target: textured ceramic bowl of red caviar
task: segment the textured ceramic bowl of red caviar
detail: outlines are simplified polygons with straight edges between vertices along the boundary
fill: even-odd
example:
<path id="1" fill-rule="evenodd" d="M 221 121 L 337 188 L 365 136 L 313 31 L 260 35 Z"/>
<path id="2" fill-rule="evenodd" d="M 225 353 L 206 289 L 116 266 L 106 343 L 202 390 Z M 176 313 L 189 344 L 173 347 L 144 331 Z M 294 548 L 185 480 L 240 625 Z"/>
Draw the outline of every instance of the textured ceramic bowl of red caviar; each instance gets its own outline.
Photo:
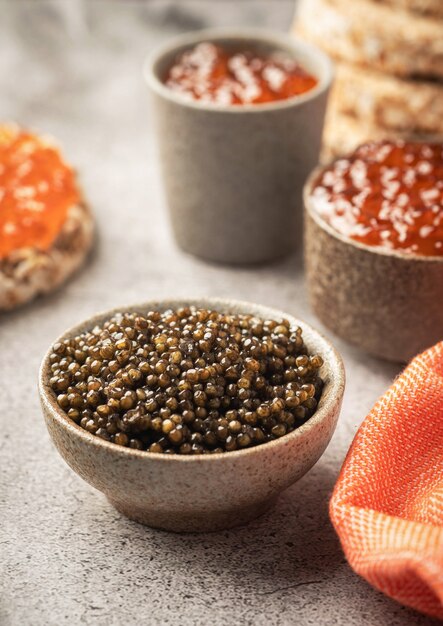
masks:
<path id="1" fill-rule="evenodd" d="M 256 304 L 218 299 L 166 300 L 146 302 L 96 315 L 64 333 L 58 342 L 90 330 L 120 312 L 133 312 L 164 311 L 192 305 L 196 307 L 235 314 L 247 314 L 278 321 L 285 318 L 302 329 L 304 342 L 310 354 L 319 354 L 324 362 L 320 372 L 324 385 L 316 412 L 302 425 L 281 438 L 251 448 L 207 455 L 177 455 L 157 454 L 114 444 L 90 433 L 68 418 L 58 404 L 49 382 L 51 374 L 50 363 L 51 348 L 43 359 L 39 377 L 39 392 L 46 424 L 53 443 L 67 464 L 88 483 L 105 494 L 111 503 L 126 517 L 147 525 L 177 532 L 193 532 L 219 530 L 248 522 L 269 509 L 282 491 L 298 480 L 318 461 L 328 444 L 336 427 L 345 386 L 345 374 L 342 359 L 330 342 L 308 324 L 280 311 Z"/>
<path id="2" fill-rule="evenodd" d="M 443 338 L 443 148 L 442 144 L 408 143 L 399 141 L 365 144 L 353 153 L 313 172 L 306 184 L 304 192 L 305 214 L 305 262 L 310 303 L 322 323 L 340 337 L 375 356 L 398 362 L 407 362 L 415 355 Z"/>
<path id="3" fill-rule="evenodd" d="M 183 250 L 208 260 L 227 263 L 253 263 L 269 261 L 293 251 L 302 238 L 302 188 L 308 174 L 318 161 L 326 103 L 333 74 L 331 62 L 323 52 L 292 37 L 257 29 L 200 31 L 176 38 L 152 53 L 146 61 L 144 75 L 152 95 L 164 183 L 172 228 L 177 242 Z M 248 61 L 251 53 L 266 61 L 277 56 L 290 63 L 297 62 L 306 77 L 313 79 L 304 92 L 289 97 L 283 92 L 274 100 L 269 85 L 281 74 L 282 66 L 274 63 L 264 69 L 271 77 L 269 81 L 258 80 Z M 231 63 L 230 82 L 217 91 L 188 75 L 180 60 L 186 53 L 193 53 L 200 73 L 215 60 L 216 70 L 226 70 L 226 63 Z M 228 87 L 234 80 L 241 89 L 235 93 Z M 203 86 L 205 90 L 202 98 L 191 97 Z M 214 47 L 223 51 L 220 56 L 210 54 Z M 247 87 L 239 85 L 245 73 Z M 231 56 L 235 53 L 235 58 L 226 59 L 226 50 Z M 180 80 L 173 72 L 182 71 Z M 258 90 L 258 98 L 249 95 Z M 301 79 L 299 72 L 291 78 Z"/>

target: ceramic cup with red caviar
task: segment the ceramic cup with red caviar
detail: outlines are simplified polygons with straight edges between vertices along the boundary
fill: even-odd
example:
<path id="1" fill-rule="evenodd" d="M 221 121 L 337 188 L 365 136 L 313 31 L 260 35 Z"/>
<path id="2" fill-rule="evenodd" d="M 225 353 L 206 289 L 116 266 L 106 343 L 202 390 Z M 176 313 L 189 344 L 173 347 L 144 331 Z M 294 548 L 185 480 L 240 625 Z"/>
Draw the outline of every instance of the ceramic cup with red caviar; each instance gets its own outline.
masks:
<path id="1" fill-rule="evenodd" d="M 174 234 L 181 249 L 208 260 L 229 263 L 251 263 L 268 261 L 292 252 L 301 238 L 302 186 L 309 172 L 318 160 L 326 102 L 332 76 L 331 62 L 323 53 L 292 38 L 255 30 L 238 32 L 210 30 L 180 37 L 153 53 L 145 65 L 145 76 L 152 93 L 166 194 Z"/>
<path id="2" fill-rule="evenodd" d="M 443 339 L 443 144 L 399 141 L 383 141 L 362 145 L 353 153 L 313 172 L 305 187 L 305 256 L 309 295 L 312 307 L 325 326 L 344 339 L 375 355 L 391 360 L 405 362 L 424 349 Z"/>

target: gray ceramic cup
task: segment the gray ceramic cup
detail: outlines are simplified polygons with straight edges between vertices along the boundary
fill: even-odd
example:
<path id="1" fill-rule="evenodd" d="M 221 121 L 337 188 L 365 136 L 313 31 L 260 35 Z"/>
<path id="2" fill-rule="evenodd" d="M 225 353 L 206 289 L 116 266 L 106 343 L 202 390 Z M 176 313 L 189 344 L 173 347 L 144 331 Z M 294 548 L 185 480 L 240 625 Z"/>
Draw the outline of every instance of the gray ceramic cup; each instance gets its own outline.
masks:
<path id="1" fill-rule="evenodd" d="M 205 30 L 179 37 L 152 53 L 146 61 L 144 74 L 153 96 L 155 120 L 167 201 L 174 233 L 178 244 L 185 251 L 211 261 L 227 263 L 252 263 L 269 261 L 291 252 L 301 243 L 302 219 L 302 190 L 305 179 L 318 160 L 327 98 L 333 74 L 331 61 L 322 51 L 291 37 L 253 29 L 241 30 Z M 230 106 L 188 100 L 165 86 L 163 82 L 166 72 L 180 53 L 205 40 L 236 49 L 253 49 L 264 55 L 280 50 L 299 61 L 304 68 L 318 79 L 317 86 L 305 94 L 273 103 Z"/>

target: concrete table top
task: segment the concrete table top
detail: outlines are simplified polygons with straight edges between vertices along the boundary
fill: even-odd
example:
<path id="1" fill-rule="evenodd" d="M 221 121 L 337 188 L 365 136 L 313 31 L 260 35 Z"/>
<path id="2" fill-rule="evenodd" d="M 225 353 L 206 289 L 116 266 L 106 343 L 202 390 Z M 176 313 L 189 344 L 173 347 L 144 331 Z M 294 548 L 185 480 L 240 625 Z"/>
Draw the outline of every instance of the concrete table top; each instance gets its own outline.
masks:
<path id="1" fill-rule="evenodd" d="M 189 1 L 30 1 L 0 2 L 0 120 L 14 120 L 58 137 L 76 168 L 97 219 L 101 238 L 90 264 L 64 289 L 14 313 L 0 317 L 0 543 L 0 625 L 9 626 L 177 624 L 182 625 L 350 625 L 423 626 L 437 623 L 391 601 L 359 579 L 346 563 L 327 515 L 328 498 L 347 450 L 358 427 L 368 410 L 398 372 L 397 367 L 372 359 L 336 340 L 347 366 L 348 384 L 339 427 L 325 455 L 311 472 L 282 496 L 274 510 L 246 527 L 214 534 L 181 536 L 152 530 L 126 520 L 64 464 L 49 441 L 39 406 L 36 383 L 39 361 L 51 341 L 64 329 L 96 311 L 142 299 L 208 295 L 252 300 L 281 308 L 319 326 L 307 306 L 300 255 L 274 265 L 248 269 L 209 265 L 178 252 L 170 236 L 155 149 L 148 96 L 140 75 L 144 55 L 157 43 L 178 32 L 213 25 L 265 25 L 283 30 L 289 27 L 293 10 L 292 1 L 251 0 Z"/>

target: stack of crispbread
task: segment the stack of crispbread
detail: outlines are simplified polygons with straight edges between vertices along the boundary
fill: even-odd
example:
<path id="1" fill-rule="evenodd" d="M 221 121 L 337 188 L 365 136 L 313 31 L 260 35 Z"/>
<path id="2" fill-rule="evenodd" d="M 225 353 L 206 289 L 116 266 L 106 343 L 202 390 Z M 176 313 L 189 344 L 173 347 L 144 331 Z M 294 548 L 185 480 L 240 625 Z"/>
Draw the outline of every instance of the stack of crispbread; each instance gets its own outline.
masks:
<path id="1" fill-rule="evenodd" d="M 443 0 L 299 0 L 294 32 L 299 36 L 319 46 L 336 60 L 336 77 L 329 104 L 325 129 L 323 155 L 326 159 L 345 153 L 365 140 L 398 137 L 413 139 L 441 139 L 443 135 Z"/>

